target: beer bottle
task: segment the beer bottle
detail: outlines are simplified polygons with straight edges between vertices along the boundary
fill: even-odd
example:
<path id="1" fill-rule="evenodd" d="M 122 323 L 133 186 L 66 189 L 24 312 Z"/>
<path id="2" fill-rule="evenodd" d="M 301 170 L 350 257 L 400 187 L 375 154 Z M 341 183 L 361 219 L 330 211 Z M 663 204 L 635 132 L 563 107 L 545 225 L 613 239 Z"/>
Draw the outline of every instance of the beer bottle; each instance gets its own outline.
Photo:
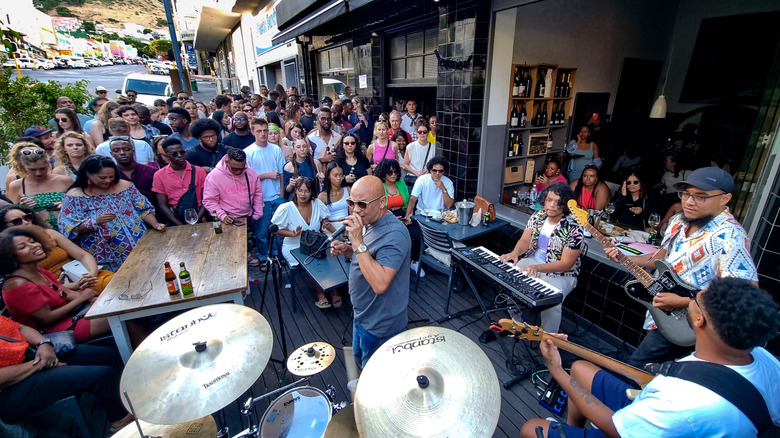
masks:
<path id="1" fill-rule="evenodd" d="M 183 295 L 186 296 L 193 294 L 193 288 L 190 273 L 186 268 L 184 262 L 180 262 L 179 281 Z"/>
<path id="2" fill-rule="evenodd" d="M 168 292 L 171 295 L 177 295 L 179 292 L 178 287 L 176 283 L 176 276 L 171 267 L 168 261 L 164 262 L 165 270 L 165 280 Z"/>
<path id="3" fill-rule="evenodd" d="M 214 230 L 216 234 L 220 234 L 223 233 L 221 220 L 218 217 L 216 211 L 213 211 L 212 215 L 212 219 Z"/>

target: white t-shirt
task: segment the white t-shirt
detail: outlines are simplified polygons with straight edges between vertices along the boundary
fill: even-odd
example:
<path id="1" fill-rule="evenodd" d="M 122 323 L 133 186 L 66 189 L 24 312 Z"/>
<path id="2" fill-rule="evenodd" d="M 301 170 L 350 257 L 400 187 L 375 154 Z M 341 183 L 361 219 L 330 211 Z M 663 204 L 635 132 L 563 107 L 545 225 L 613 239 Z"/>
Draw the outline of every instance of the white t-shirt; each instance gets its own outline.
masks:
<path id="1" fill-rule="evenodd" d="M 328 210 L 324 203 L 315 197 L 312 201 L 312 213 L 310 223 L 306 223 L 294 203 L 290 201 L 283 204 L 277 209 L 271 219 L 271 223 L 278 225 L 280 229 L 293 231 L 300 225 L 302 230 L 320 231 L 321 224 L 321 220 L 328 217 Z M 284 237 L 282 248 L 282 254 L 291 266 L 297 266 L 298 262 L 291 254 L 292 250 L 300 247 L 300 235 L 295 237 Z"/>
<path id="2" fill-rule="evenodd" d="M 410 162 L 409 164 L 414 170 L 419 171 L 425 169 L 427 162 L 436 155 L 436 150 L 435 146 L 429 143 L 424 146 L 420 145 L 418 140 L 407 145 L 406 154 L 410 156 Z"/>
<path id="3" fill-rule="evenodd" d="M 246 163 L 250 167 L 258 174 L 270 172 L 282 173 L 286 161 L 280 148 L 273 144 L 268 143 L 264 148 L 254 143 L 244 149 L 246 156 Z M 280 197 L 281 183 L 281 177 L 274 179 L 265 179 L 261 180 L 261 184 L 264 202 L 272 201 Z"/>
<path id="4" fill-rule="evenodd" d="M 425 174 L 417 179 L 413 187 L 411 195 L 417 197 L 416 210 L 416 214 L 422 214 L 424 209 L 441 210 L 445 209 L 442 190 L 437 187 L 430 174 Z M 448 177 L 442 175 L 441 179 L 446 189 L 447 193 L 450 197 L 454 197 L 454 185 Z"/>
<path id="5" fill-rule="evenodd" d="M 143 140 L 131 139 L 134 146 L 135 154 L 135 161 L 142 164 L 154 163 L 154 154 L 150 145 Z M 102 143 L 96 147 L 96 152 L 97 154 L 113 158 L 110 152 L 110 140 Z"/>
<path id="6" fill-rule="evenodd" d="M 547 250 L 549 246 L 549 241 L 553 231 L 556 225 L 550 223 L 549 220 L 545 220 L 545 221 L 540 231 L 537 244 L 537 248 L 534 254 L 534 258 L 540 263 L 547 263 Z"/>
<path id="7" fill-rule="evenodd" d="M 315 128 L 307 137 L 313 149 L 313 157 L 316 159 L 321 159 L 325 154 L 327 150 L 331 151 L 335 150 L 335 146 L 340 138 L 339 134 L 332 130 L 330 138 L 327 144 L 324 143 L 323 138 L 319 136 L 319 130 Z"/>
<path id="8" fill-rule="evenodd" d="M 414 118 L 406 112 L 401 118 L 401 128 L 408 133 L 411 137 L 414 142 L 418 139 L 416 131 L 415 123 L 421 116 L 418 112 Z"/>
<path id="9" fill-rule="evenodd" d="M 676 377 L 658 376 L 649 383 L 631 404 L 615 412 L 612 418 L 614 425 L 621 436 L 640 437 L 756 437 L 757 431 L 748 417 L 733 405 L 712 391 L 697 384 Z M 758 390 L 766 402 L 773 424 L 780 426 L 780 362 L 763 348 L 755 348 L 751 353 L 754 359 L 753 363 L 743 366 L 729 366 L 751 382 Z M 680 360 L 700 360 L 692 355 Z"/>

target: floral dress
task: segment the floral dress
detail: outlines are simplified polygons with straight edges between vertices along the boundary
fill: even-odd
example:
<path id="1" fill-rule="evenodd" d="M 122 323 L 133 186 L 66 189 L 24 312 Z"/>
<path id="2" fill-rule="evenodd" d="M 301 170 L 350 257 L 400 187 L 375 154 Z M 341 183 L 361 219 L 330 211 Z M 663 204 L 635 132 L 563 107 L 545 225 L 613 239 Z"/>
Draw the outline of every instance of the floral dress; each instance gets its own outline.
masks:
<path id="1" fill-rule="evenodd" d="M 145 216 L 155 211 L 150 202 L 132 185 L 119 193 L 91 196 L 64 196 L 59 222 L 59 231 L 94 256 L 98 264 L 115 273 L 128 256 L 137 242 L 147 229 L 143 220 Z M 110 212 L 116 213 L 116 218 L 101 225 L 95 223 L 99 215 Z M 83 223 L 91 232 L 79 235 L 76 230 Z"/>

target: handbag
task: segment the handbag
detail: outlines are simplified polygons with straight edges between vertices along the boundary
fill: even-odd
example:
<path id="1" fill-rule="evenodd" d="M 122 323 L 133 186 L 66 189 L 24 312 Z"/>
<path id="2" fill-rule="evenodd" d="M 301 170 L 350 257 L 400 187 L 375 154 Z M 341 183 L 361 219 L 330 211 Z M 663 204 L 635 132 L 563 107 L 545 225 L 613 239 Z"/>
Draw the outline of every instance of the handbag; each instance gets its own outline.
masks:
<path id="1" fill-rule="evenodd" d="M 485 212 L 489 212 L 489 222 L 493 222 L 496 218 L 495 205 L 484 198 L 480 196 L 475 196 L 474 201 L 475 205 L 474 210 L 476 212 L 480 210 L 482 211 L 483 217 Z"/>
<path id="2" fill-rule="evenodd" d="M 302 254 L 313 256 L 314 258 L 321 259 L 325 258 L 326 256 L 327 245 L 325 244 L 327 240 L 327 234 L 311 230 L 305 230 L 301 233 L 300 240 L 300 250 Z"/>
<path id="3" fill-rule="evenodd" d="M 85 274 L 88 274 L 89 272 L 83 264 L 78 260 L 73 260 L 65 264 L 61 267 L 61 271 L 64 276 L 68 278 L 69 281 L 74 282 L 78 282 L 81 277 Z"/>
<path id="4" fill-rule="evenodd" d="M 58 356 L 71 352 L 76 346 L 76 342 L 73 330 L 65 330 L 61 331 L 48 333 L 42 333 L 43 336 L 52 341 L 52 345 L 55 353 Z"/>
<path id="5" fill-rule="evenodd" d="M 177 218 L 183 218 L 186 210 L 191 208 L 196 209 L 198 208 L 198 204 L 195 181 L 196 167 L 192 165 L 191 181 L 187 190 L 179 199 L 176 206 L 171 209 Z"/>

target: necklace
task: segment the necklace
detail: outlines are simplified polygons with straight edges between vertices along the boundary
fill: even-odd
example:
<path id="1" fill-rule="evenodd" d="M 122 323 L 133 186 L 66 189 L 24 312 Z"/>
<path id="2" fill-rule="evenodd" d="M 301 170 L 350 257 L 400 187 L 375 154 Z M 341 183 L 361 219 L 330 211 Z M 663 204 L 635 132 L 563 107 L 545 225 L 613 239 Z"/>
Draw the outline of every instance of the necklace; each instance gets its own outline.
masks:
<path id="1" fill-rule="evenodd" d="M 387 191 L 389 196 L 396 196 L 400 194 L 400 191 L 396 188 L 398 187 L 393 186 L 394 191 L 391 191 L 390 188 L 392 186 L 387 186 Z"/>

